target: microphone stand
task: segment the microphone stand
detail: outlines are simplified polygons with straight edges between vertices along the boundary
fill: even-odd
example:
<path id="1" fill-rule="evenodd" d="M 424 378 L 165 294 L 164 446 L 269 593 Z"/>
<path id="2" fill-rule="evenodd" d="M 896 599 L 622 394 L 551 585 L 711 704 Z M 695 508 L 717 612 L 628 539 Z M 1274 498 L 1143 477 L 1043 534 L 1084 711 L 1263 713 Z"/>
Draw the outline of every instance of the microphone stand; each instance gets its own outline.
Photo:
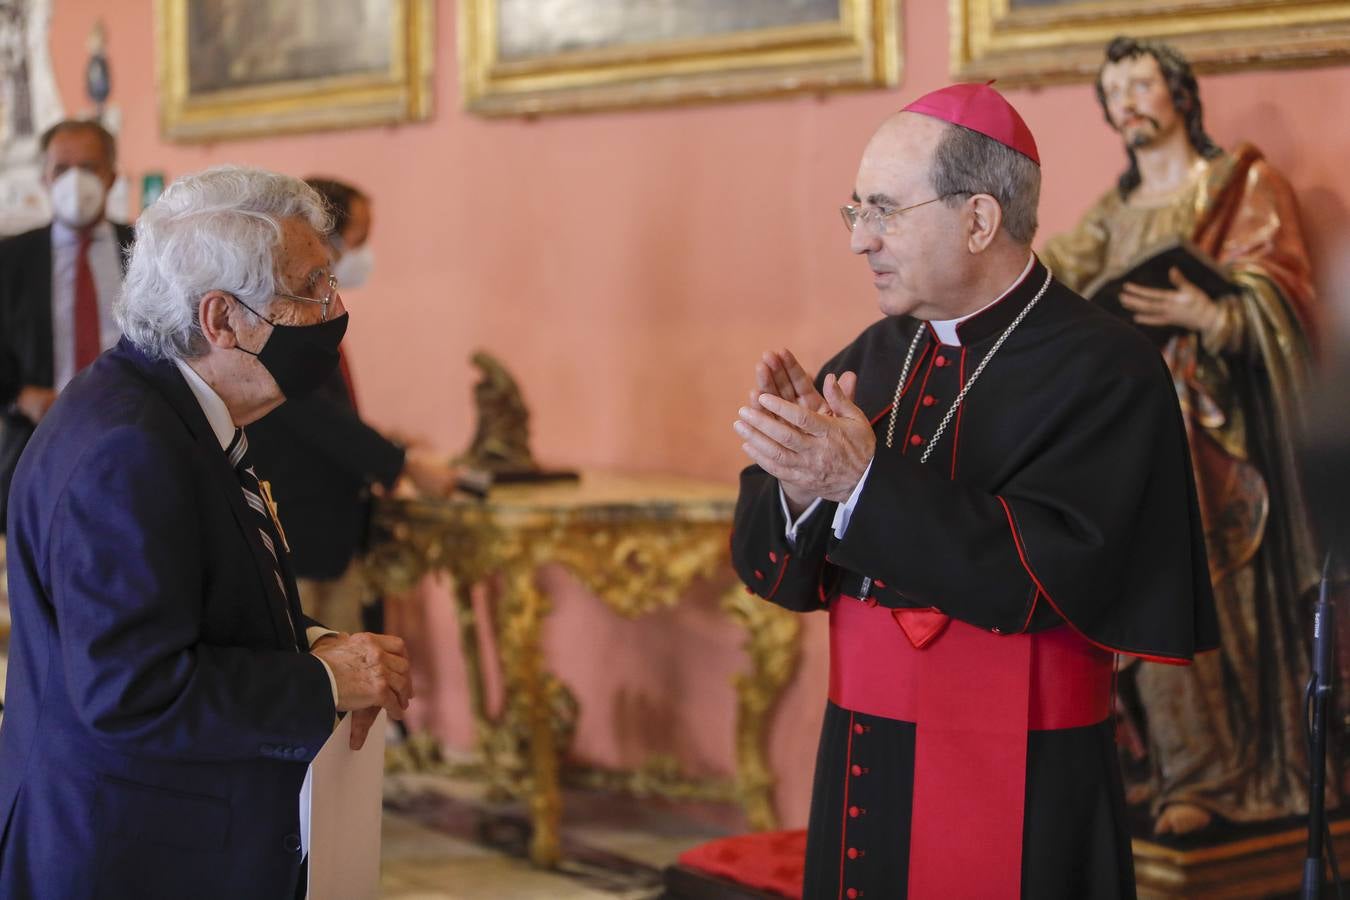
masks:
<path id="1" fill-rule="evenodd" d="M 1325 786 L 1327 730 L 1331 697 L 1334 684 L 1335 608 L 1328 596 L 1328 585 L 1331 556 L 1327 553 L 1314 612 L 1313 673 L 1307 689 L 1311 707 L 1311 735 L 1309 751 L 1310 779 L 1310 802 L 1308 832 L 1308 848 L 1303 871 L 1301 900 L 1319 900 L 1323 880 L 1323 838 L 1326 829 L 1325 806 Z"/>

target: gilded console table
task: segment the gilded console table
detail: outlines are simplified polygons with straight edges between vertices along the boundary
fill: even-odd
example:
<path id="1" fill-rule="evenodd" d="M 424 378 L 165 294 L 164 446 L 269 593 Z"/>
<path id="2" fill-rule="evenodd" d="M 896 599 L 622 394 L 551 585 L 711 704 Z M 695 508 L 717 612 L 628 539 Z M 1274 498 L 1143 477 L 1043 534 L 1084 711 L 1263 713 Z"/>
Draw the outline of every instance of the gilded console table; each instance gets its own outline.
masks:
<path id="1" fill-rule="evenodd" d="M 560 759 L 570 744 L 578 713 L 576 700 L 559 679 L 545 669 L 540 635 L 551 604 L 535 583 L 538 568 L 547 563 L 561 563 L 615 611 L 630 618 L 674 606 L 696 577 L 717 577 L 728 572 L 728 538 L 735 498 L 733 487 L 674 478 L 586 472 L 580 481 L 494 487 L 487 500 L 383 500 L 375 512 L 376 543 L 368 559 L 368 575 L 377 589 L 387 593 L 407 591 L 429 573 L 442 570 L 453 576 L 460 645 L 467 665 L 471 710 L 483 764 L 494 790 L 527 800 L 533 829 L 531 857 L 538 865 L 553 866 L 560 860 Z M 773 779 L 765 758 L 764 735 L 772 712 L 799 661 L 799 618 L 732 586 L 722 606 L 745 629 L 750 668 L 736 679 L 736 779 L 729 793 L 741 802 L 754 829 L 774 828 Z M 489 715 L 478 643 L 478 625 L 471 597 L 473 586 L 499 576 L 501 589 L 490 614 L 505 695 L 501 714 Z M 667 759 L 634 776 L 629 783 L 652 793 L 705 798 L 717 794 L 675 776 Z"/>

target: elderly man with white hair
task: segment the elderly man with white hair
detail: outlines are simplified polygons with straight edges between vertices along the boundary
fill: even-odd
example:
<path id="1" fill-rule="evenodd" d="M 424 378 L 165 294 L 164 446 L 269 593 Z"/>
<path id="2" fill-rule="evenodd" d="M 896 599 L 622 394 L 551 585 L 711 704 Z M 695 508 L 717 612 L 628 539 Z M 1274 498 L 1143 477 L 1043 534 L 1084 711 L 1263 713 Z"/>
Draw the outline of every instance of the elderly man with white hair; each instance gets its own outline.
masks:
<path id="1" fill-rule="evenodd" d="M 117 317 L 125 338 L 69 384 L 37 430 L 16 471 L 9 510 L 9 583 L 13 628 L 7 704 L 0 736 L 0 897 L 289 897 L 302 890 L 297 798 L 306 767 L 331 732 L 336 711 L 353 713 L 353 744 L 360 744 L 380 708 L 399 719 L 412 693 L 404 644 L 393 636 L 331 633 L 302 614 L 266 475 L 251 468 L 242 427 L 321 382 L 334 368 L 347 320 L 324 239 L 326 213 L 317 195 L 298 179 L 245 168 L 220 168 L 178 180 L 140 219 Z"/>

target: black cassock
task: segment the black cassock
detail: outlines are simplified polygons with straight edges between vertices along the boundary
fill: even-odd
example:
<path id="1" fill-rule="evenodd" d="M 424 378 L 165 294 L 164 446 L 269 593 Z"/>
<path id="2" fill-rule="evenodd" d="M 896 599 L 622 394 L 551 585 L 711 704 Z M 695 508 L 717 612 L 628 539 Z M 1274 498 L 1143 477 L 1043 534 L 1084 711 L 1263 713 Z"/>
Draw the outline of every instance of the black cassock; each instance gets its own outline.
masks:
<path id="1" fill-rule="evenodd" d="M 821 503 L 789 544 L 777 481 L 756 466 L 743 471 L 731 548 L 738 575 L 754 593 L 794 611 L 828 610 L 831 617 L 831 688 L 818 753 L 809 828 L 805 897 L 1019 897 L 1034 898 L 1110 898 L 1134 895 L 1133 872 L 1109 708 L 1112 653 L 1181 664 L 1218 641 L 1201 524 L 1183 422 L 1167 370 L 1153 345 L 1055 281 L 994 356 L 942 433 L 926 465 L 919 457 L 964 383 L 1046 281 L 1048 271 L 1039 262 L 1003 300 L 959 325 L 960 346 L 942 345 L 926 322 L 891 316 L 870 326 L 819 373 L 858 373 L 856 403 L 874 419 L 878 449 L 842 540 L 831 531 L 837 503 Z M 918 329 L 924 329 L 896 418 L 893 448 L 884 446 L 891 404 L 907 350 Z"/>

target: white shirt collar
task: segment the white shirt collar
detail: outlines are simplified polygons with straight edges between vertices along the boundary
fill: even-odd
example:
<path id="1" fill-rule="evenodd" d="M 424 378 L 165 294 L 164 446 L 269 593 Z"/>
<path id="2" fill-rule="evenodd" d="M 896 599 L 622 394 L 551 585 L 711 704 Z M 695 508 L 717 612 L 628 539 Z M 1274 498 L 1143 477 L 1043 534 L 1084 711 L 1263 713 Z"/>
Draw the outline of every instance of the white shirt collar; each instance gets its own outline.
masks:
<path id="1" fill-rule="evenodd" d="M 53 244 L 59 246 L 72 246 L 78 243 L 80 236 L 79 230 L 73 228 L 57 220 L 53 219 L 51 224 Z M 98 242 L 115 239 L 115 234 L 111 222 L 105 218 L 101 220 L 92 227 L 90 233 L 92 242 Z"/>
<path id="2" fill-rule="evenodd" d="M 174 359 L 175 363 L 200 406 L 223 451 L 228 449 L 234 438 L 236 428 L 225 403 L 200 375 L 182 360 Z"/>
<path id="3" fill-rule="evenodd" d="M 951 346 L 961 346 L 958 334 L 958 326 L 963 322 L 983 312 L 998 303 L 1006 297 L 1024 281 L 1030 273 L 1036 261 L 1034 253 L 1029 255 L 1026 267 L 1010 286 L 1006 289 L 994 300 L 980 309 L 959 318 L 947 320 L 933 320 L 929 322 L 941 343 Z"/>

